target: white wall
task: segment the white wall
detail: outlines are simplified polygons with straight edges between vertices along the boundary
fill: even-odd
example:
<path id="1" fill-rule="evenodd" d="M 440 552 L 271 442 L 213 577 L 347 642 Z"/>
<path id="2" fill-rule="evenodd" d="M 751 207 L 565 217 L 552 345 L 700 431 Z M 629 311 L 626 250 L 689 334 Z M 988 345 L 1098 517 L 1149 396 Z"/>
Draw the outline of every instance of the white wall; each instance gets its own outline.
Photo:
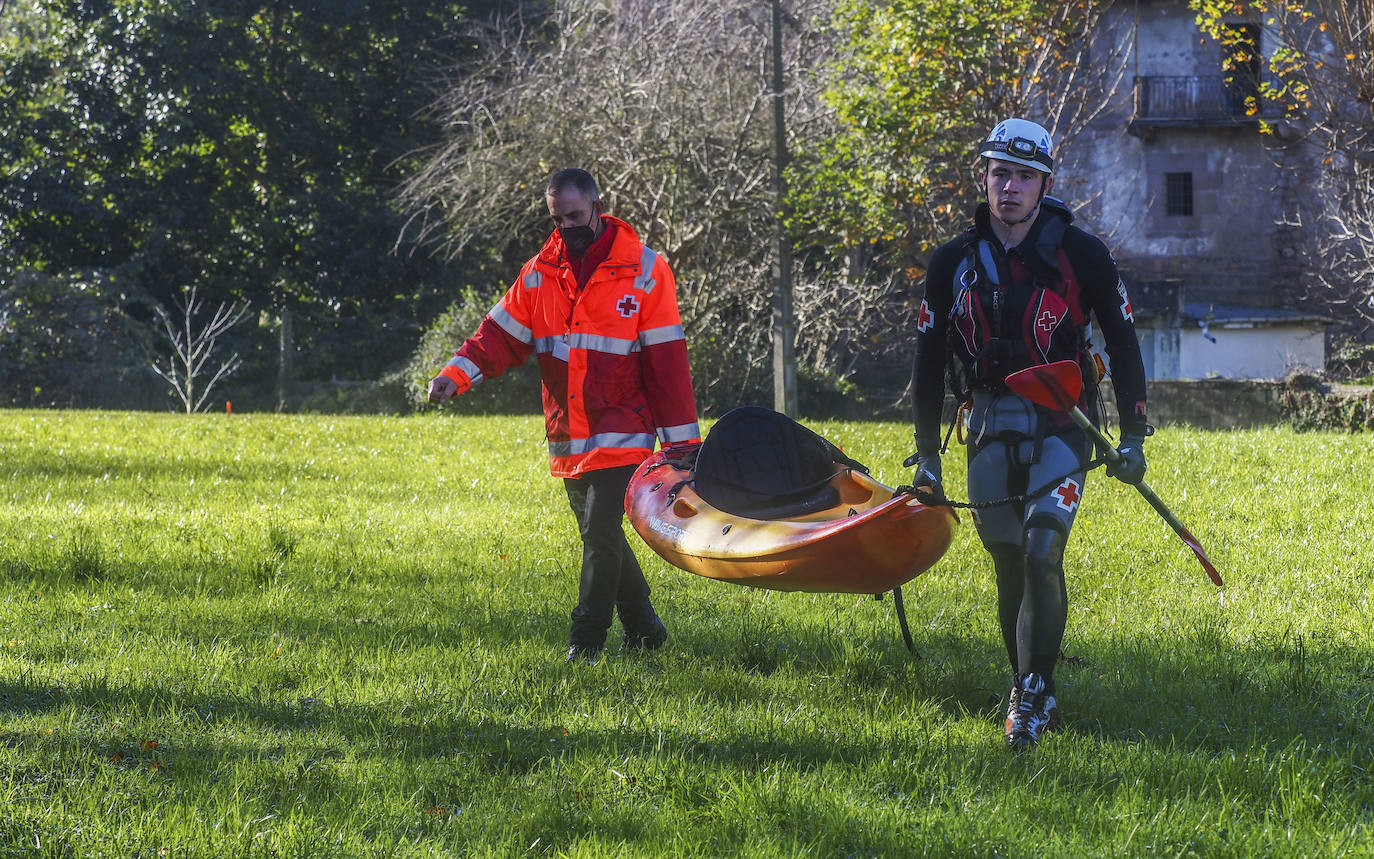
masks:
<path id="1" fill-rule="evenodd" d="M 1245 379 L 1281 379 L 1297 368 L 1310 371 L 1320 370 L 1324 364 L 1324 331 L 1320 328 L 1297 326 L 1228 327 L 1224 324 L 1209 327 L 1207 333 L 1215 338 L 1215 343 L 1206 338 L 1200 328 L 1183 328 L 1179 338 L 1178 378 L 1204 378 L 1215 377 Z"/>

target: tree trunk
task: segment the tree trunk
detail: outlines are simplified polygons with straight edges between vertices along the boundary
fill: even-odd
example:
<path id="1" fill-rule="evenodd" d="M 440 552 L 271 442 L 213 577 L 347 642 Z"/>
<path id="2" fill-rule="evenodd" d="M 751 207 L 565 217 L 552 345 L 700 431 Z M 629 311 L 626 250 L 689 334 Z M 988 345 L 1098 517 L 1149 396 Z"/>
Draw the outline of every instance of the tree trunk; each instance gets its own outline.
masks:
<path id="1" fill-rule="evenodd" d="M 290 310 L 282 310 L 279 332 L 279 365 L 277 378 L 276 411 L 281 412 L 287 410 L 290 393 L 294 383 L 294 335 L 292 317 Z"/>

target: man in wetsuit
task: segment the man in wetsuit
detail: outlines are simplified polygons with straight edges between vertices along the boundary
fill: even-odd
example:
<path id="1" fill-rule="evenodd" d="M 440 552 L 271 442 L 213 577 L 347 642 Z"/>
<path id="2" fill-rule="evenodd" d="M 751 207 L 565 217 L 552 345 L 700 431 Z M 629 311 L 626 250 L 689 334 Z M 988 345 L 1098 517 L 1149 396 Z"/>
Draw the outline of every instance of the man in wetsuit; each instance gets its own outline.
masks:
<path id="1" fill-rule="evenodd" d="M 1046 129 L 1023 118 L 1000 122 L 980 148 L 983 164 L 979 179 L 985 196 L 968 231 L 935 251 L 928 268 L 919 316 L 913 380 L 917 456 L 915 486 L 938 490 L 941 479 L 940 422 L 949 367 L 951 386 L 967 410 L 969 499 L 977 504 L 1026 493 L 1067 474 L 1051 491 L 1036 498 L 975 510 L 974 519 L 981 541 L 993 559 L 998 593 L 998 615 L 1013 678 L 1005 730 L 1010 746 L 1026 749 L 1059 724 L 1053 672 L 1068 618 L 1063 553 L 1082 496 L 1091 440 L 1062 413 L 1053 413 L 1011 392 L 1002 381 L 1007 375 L 1030 366 L 1072 358 L 1083 368 L 1086 382 L 1080 405 L 1088 415 L 1097 415 L 1097 365 L 1088 347 L 1094 317 L 1103 337 L 1121 417 L 1121 462 L 1108 473 L 1130 484 L 1144 477 L 1143 439 L 1147 436 L 1145 375 L 1129 300 L 1110 252 L 1099 239 L 1071 224 L 1073 216 L 1063 203 L 1047 194 L 1053 186 L 1053 144 Z"/>

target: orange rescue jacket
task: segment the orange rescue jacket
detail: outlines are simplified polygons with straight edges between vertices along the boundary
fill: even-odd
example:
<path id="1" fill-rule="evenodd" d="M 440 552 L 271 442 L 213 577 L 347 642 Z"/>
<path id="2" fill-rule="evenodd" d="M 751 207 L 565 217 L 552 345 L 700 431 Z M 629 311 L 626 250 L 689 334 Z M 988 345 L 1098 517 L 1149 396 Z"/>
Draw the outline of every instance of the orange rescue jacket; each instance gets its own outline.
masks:
<path id="1" fill-rule="evenodd" d="M 536 355 L 542 378 L 550 468 L 553 476 L 574 477 L 587 471 L 640 463 L 653 451 L 655 436 L 664 445 L 700 441 L 684 332 L 676 300 L 674 276 L 665 259 L 643 245 L 631 227 L 615 217 L 603 216 L 615 233 L 609 253 L 579 291 L 561 238 L 555 229 L 538 254 L 523 266 L 518 277 L 440 374 L 455 381 L 459 393 Z"/>

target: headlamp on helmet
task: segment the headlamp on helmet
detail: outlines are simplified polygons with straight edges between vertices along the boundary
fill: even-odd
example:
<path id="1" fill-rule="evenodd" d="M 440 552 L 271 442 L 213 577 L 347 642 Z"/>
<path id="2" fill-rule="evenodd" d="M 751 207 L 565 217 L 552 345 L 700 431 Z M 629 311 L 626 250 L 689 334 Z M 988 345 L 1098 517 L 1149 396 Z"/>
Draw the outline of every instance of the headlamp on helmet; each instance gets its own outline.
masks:
<path id="1" fill-rule="evenodd" d="M 1053 172 L 1052 142 L 1048 132 L 1040 125 L 1024 119 L 1007 119 L 998 124 L 988 139 L 981 145 L 980 156 L 1016 163 L 1047 174 Z"/>

